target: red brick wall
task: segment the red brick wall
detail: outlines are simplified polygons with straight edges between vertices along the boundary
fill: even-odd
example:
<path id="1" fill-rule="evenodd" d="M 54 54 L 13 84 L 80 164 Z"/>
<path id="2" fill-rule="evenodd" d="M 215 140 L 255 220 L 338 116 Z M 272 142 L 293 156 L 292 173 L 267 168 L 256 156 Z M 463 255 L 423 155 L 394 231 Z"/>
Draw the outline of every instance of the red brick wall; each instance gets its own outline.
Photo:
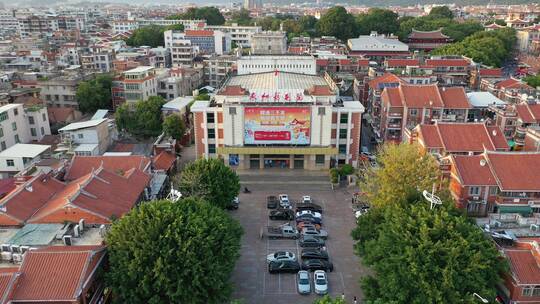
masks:
<path id="1" fill-rule="evenodd" d="M 349 148 L 349 152 L 351 155 L 351 162 L 354 161 L 358 160 L 358 157 L 360 148 L 360 144 L 361 122 L 361 114 L 359 113 L 353 113 L 352 116 L 352 122 L 354 126 L 351 130 L 350 134 L 352 141 L 352 143 Z"/>
<path id="2" fill-rule="evenodd" d="M 196 153 L 198 157 L 202 157 L 205 151 L 205 147 L 203 141 L 205 133 L 204 129 L 200 126 L 204 121 L 204 117 L 205 113 L 201 112 L 197 112 L 195 113 L 194 114 L 194 127 L 195 139 Z"/>
<path id="3" fill-rule="evenodd" d="M 223 123 L 223 114 L 222 112 L 218 112 L 217 115 L 217 122 L 219 123 Z"/>

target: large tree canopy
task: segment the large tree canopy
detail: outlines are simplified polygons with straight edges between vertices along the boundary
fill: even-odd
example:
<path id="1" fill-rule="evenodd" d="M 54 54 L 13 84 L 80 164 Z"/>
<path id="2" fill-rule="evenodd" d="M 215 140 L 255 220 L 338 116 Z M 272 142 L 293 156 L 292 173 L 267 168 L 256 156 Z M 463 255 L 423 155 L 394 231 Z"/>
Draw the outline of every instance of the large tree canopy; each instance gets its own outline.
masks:
<path id="1" fill-rule="evenodd" d="M 348 13 L 344 7 L 340 6 L 335 6 L 330 9 L 322 16 L 317 24 L 317 28 L 318 32 L 322 35 L 330 36 L 334 36 L 344 41 L 357 36 L 356 29 L 356 22 L 354 16 Z"/>
<path id="2" fill-rule="evenodd" d="M 112 77 L 108 74 L 99 74 L 94 80 L 80 82 L 77 88 L 76 96 L 81 112 L 86 113 L 92 113 L 99 109 L 111 109 L 111 95 Z"/>
<path id="3" fill-rule="evenodd" d="M 164 38 L 163 34 L 165 30 L 165 27 L 156 25 L 148 25 L 150 26 L 145 26 L 135 30 L 131 36 L 126 40 L 126 44 L 130 46 L 149 46 L 153 47 L 164 46 Z"/>
<path id="4" fill-rule="evenodd" d="M 181 174 L 180 181 L 180 191 L 184 196 L 193 197 L 198 197 L 203 199 L 222 208 L 225 208 L 230 205 L 233 199 L 237 196 L 240 189 L 240 184 L 238 175 L 231 169 L 224 164 L 220 159 L 210 158 L 212 159 L 200 159 L 187 165 Z"/>
<path id="5" fill-rule="evenodd" d="M 166 135 L 178 140 L 182 138 L 185 132 L 185 125 L 184 120 L 181 115 L 177 114 L 171 114 L 173 115 L 169 115 L 164 119 L 163 124 L 163 130 Z"/>
<path id="6" fill-rule="evenodd" d="M 229 279 L 239 254 L 242 231 L 240 224 L 223 211 L 205 202 L 189 198 L 174 203 L 167 201 L 156 201 L 144 203 L 114 223 L 105 240 L 108 246 L 110 269 L 106 274 L 107 284 L 112 289 L 115 302 L 120 303 L 144 304 L 179 303 L 191 304 L 216 303 L 226 303 L 232 289 Z"/>
<path id="7" fill-rule="evenodd" d="M 126 103 L 119 107 L 115 113 L 115 117 L 118 130 L 122 131 L 124 130 L 134 135 L 147 137 L 160 135 L 163 129 L 162 121 L 161 108 L 165 102 L 163 98 L 159 96 L 153 96 L 144 101 L 137 101 L 133 109 Z"/>
<path id="8" fill-rule="evenodd" d="M 396 34 L 399 30 L 398 14 L 397 14 L 392 11 L 384 9 L 376 8 L 371 8 L 368 12 L 364 14 L 360 14 L 356 17 L 358 28 L 359 34 L 367 35 L 374 31 L 381 34 Z"/>
<path id="9" fill-rule="evenodd" d="M 185 13 L 181 14 L 168 16 L 167 19 L 186 20 L 197 20 L 201 19 L 206 21 L 208 25 L 221 25 L 225 23 L 225 19 L 219 10 L 215 7 L 204 7 L 196 8 L 198 7 L 193 7 L 188 9 Z"/>
<path id="10" fill-rule="evenodd" d="M 439 6 L 437 7 L 433 7 L 430 12 L 429 15 L 429 16 L 437 18 L 445 18 L 452 19 L 454 16 L 452 11 L 446 6 Z"/>

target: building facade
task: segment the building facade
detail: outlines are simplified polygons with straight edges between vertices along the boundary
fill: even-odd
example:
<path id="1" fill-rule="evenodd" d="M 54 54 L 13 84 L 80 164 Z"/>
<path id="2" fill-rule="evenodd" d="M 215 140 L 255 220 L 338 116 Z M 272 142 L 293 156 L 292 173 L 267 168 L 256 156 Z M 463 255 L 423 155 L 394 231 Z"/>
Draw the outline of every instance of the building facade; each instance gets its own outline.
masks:
<path id="1" fill-rule="evenodd" d="M 286 54 L 287 50 L 287 38 L 285 32 L 278 31 L 276 32 L 268 31 L 266 32 L 259 32 L 252 35 L 251 40 L 251 53 L 255 55 L 277 55 Z"/>

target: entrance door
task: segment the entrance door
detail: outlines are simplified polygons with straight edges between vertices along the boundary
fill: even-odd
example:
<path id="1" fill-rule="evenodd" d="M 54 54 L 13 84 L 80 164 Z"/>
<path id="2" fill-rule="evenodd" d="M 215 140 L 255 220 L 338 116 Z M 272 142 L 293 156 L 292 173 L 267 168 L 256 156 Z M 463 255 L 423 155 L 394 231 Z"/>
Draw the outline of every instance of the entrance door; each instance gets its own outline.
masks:
<path id="1" fill-rule="evenodd" d="M 300 160 L 294 160 L 294 169 L 304 169 L 304 160 L 302 159 L 298 159 Z"/>
<path id="2" fill-rule="evenodd" d="M 251 159 L 250 162 L 250 169 L 260 169 L 260 163 L 259 159 Z"/>

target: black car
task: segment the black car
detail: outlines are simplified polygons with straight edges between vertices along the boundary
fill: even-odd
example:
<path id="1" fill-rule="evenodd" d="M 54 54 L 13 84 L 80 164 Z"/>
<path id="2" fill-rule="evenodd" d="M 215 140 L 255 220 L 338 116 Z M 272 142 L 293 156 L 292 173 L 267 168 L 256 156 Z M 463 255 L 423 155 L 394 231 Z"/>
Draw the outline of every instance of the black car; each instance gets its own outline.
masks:
<path id="1" fill-rule="evenodd" d="M 302 247 L 307 248 L 320 248 L 324 246 L 325 246 L 325 242 L 323 239 L 317 238 L 310 236 L 302 236 L 299 241 L 299 245 Z"/>
<path id="2" fill-rule="evenodd" d="M 267 199 L 267 208 L 270 209 L 275 209 L 277 208 L 279 203 L 279 199 L 275 196 L 268 196 Z"/>
<path id="3" fill-rule="evenodd" d="M 276 209 L 278 210 L 274 210 L 270 211 L 269 216 L 270 219 L 273 220 L 293 220 L 294 218 L 294 213 L 292 210 L 288 209 Z"/>
<path id="4" fill-rule="evenodd" d="M 296 221 L 297 223 L 302 222 L 304 222 L 316 225 L 320 225 L 322 224 L 322 220 L 321 218 L 317 218 L 313 216 L 308 214 L 306 214 L 296 217 Z"/>
<path id="5" fill-rule="evenodd" d="M 268 268 L 269 273 L 283 273 L 281 272 L 295 273 L 299 271 L 300 270 L 300 266 L 298 262 L 296 261 L 273 261 L 269 263 Z"/>
<path id="6" fill-rule="evenodd" d="M 329 258 L 328 254 L 326 251 L 314 248 L 306 248 L 301 251 L 301 258 L 304 259 L 315 259 L 328 260 Z"/>
<path id="7" fill-rule="evenodd" d="M 302 261 L 301 269 L 304 270 L 311 270 L 309 271 L 322 270 L 332 272 L 333 270 L 333 264 L 330 262 L 326 260 L 318 259 L 306 259 Z"/>
<path id="8" fill-rule="evenodd" d="M 323 212 L 323 210 L 321 206 L 314 203 L 298 203 L 296 206 L 296 212 L 302 211 L 304 210 L 308 210 L 321 213 Z"/>

